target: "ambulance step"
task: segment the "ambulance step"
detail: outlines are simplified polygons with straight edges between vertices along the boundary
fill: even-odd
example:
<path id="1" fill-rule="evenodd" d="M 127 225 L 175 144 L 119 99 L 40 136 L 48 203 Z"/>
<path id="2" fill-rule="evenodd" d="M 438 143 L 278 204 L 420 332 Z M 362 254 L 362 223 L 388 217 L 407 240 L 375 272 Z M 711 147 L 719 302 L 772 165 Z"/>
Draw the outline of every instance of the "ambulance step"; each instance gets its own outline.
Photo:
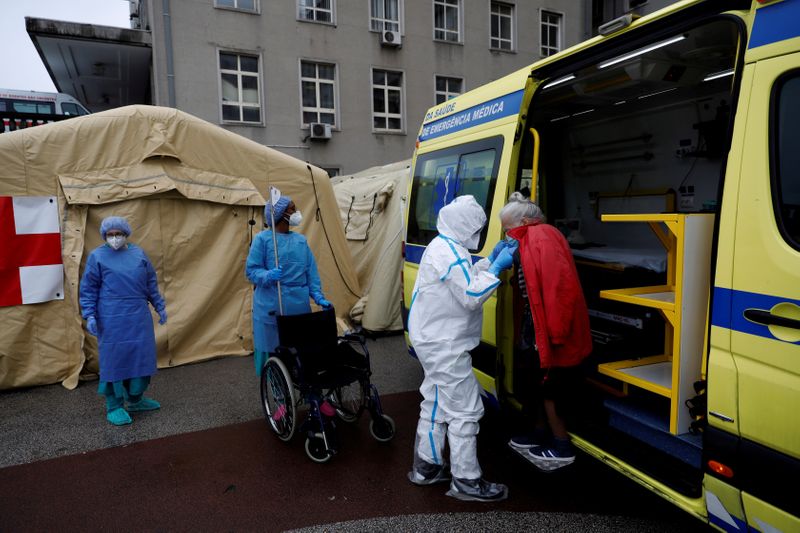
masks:
<path id="1" fill-rule="evenodd" d="M 664 405 L 654 405 L 639 397 L 609 398 L 603 402 L 609 413 L 609 426 L 643 442 L 691 466 L 700 469 L 702 461 L 702 436 L 688 433 L 676 435 L 672 435 L 669 431 L 669 414 L 668 409 L 664 409 Z"/>

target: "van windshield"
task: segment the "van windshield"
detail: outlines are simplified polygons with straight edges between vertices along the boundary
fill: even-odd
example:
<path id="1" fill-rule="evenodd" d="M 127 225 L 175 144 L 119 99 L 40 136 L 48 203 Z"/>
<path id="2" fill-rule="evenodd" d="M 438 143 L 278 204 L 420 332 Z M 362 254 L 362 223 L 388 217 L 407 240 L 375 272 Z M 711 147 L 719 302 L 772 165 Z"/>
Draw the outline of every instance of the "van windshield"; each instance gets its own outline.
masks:
<path id="1" fill-rule="evenodd" d="M 411 244 L 426 245 L 437 235 L 436 223 L 439 210 L 457 196 L 464 195 L 472 195 L 485 210 L 488 218 L 493 197 L 499 162 L 504 139 L 500 136 L 418 155 L 415 166 L 410 200 L 407 242 Z M 486 229 L 484 227 L 478 249 L 482 247 L 485 239 Z"/>

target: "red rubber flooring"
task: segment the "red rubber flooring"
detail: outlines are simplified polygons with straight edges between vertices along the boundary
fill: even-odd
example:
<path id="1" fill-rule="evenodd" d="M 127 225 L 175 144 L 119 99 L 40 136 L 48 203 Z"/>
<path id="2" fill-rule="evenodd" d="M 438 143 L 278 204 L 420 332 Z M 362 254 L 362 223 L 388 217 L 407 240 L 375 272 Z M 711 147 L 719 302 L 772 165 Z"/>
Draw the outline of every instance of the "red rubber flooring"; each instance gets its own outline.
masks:
<path id="1" fill-rule="evenodd" d="M 368 414 L 356 426 L 338 425 L 342 451 L 326 465 L 313 464 L 305 455 L 302 439 L 298 436 L 289 443 L 281 443 L 261 420 L 142 442 L 134 445 L 103 450 L 0 469 L 0 531 L 57 531 L 122 530 L 128 531 L 241 530 L 275 531 L 348 520 L 405 514 L 495 510 L 516 511 L 552 511 L 609 514 L 658 519 L 658 513 L 677 514 L 655 496 L 582 456 L 569 471 L 543 475 L 505 449 L 503 442 L 491 438 L 491 427 L 484 426 L 479 448 L 486 478 L 510 485 L 510 500 L 496 504 L 464 503 L 445 496 L 447 484 L 421 488 L 411 485 L 405 477 L 410 465 L 419 398 L 416 392 L 383 397 L 384 410 L 396 420 L 398 430 L 394 441 L 384 445 L 373 440 L 368 433 Z"/>

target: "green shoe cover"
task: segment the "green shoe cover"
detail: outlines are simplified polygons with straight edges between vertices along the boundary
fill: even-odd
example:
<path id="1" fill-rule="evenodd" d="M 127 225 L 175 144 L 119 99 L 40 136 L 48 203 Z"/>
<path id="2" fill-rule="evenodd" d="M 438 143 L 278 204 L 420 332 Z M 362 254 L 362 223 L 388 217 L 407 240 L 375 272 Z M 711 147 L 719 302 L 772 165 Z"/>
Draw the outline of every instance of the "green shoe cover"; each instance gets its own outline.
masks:
<path id="1" fill-rule="evenodd" d="M 123 408 L 117 408 L 107 413 L 107 420 L 114 425 L 120 426 L 132 423 L 132 420 L 127 411 Z"/>
<path id="2" fill-rule="evenodd" d="M 160 403 L 152 399 L 142 397 L 138 402 L 132 403 L 128 405 L 127 409 L 131 412 L 136 412 L 145 411 L 156 410 L 160 408 Z"/>

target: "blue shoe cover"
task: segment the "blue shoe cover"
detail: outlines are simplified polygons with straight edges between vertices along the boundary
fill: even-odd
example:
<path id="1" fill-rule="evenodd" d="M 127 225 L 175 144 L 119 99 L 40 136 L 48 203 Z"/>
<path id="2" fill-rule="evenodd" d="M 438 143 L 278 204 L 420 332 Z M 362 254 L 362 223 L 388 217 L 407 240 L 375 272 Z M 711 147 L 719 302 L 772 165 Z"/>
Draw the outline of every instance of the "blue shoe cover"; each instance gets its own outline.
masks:
<path id="1" fill-rule="evenodd" d="M 145 397 L 142 397 L 138 402 L 132 403 L 128 405 L 127 409 L 131 412 L 135 412 L 155 410 L 159 409 L 161 407 L 159 402 Z"/>
<path id="2" fill-rule="evenodd" d="M 123 408 L 117 408 L 107 413 L 107 420 L 112 424 L 118 426 L 124 425 L 132 423 L 132 420 L 127 411 Z"/>

